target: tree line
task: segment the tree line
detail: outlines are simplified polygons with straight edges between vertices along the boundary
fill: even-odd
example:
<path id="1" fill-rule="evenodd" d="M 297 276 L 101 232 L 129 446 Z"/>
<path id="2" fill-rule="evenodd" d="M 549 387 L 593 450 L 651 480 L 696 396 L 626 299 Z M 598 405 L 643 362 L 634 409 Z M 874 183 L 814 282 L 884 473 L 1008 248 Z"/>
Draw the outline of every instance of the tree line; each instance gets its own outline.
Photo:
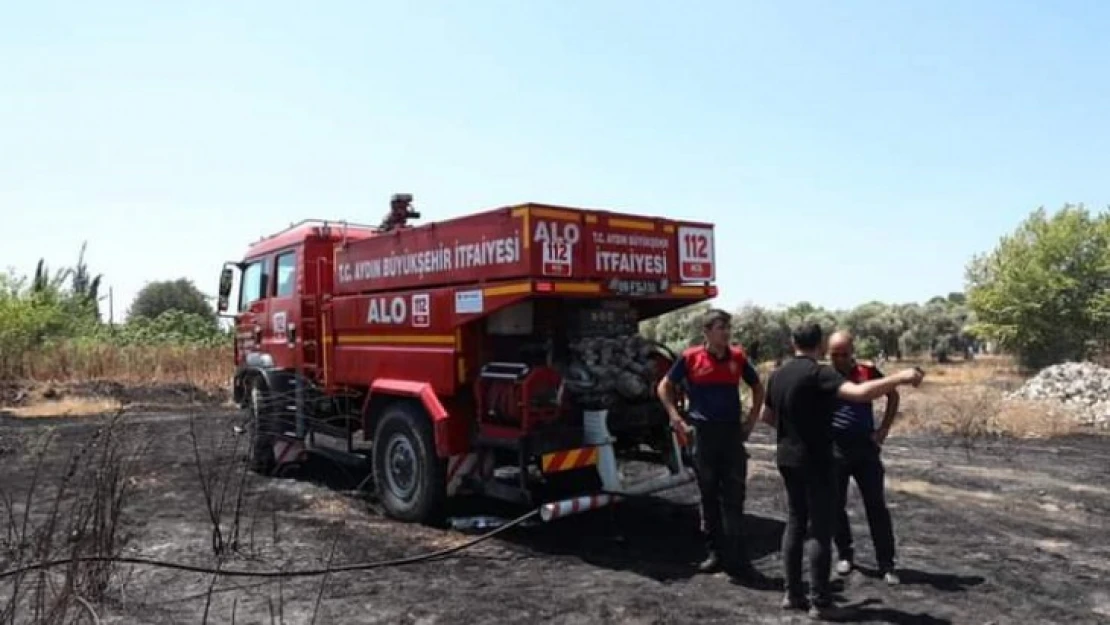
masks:
<path id="1" fill-rule="evenodd" d="M 757 360 L 776 360 L 788 355 L 790 329 L 802 321 L 818 321 L 826 331 L 848 329 L 856 336 L 858 353 L 867 359 L 883 354 L 893 358 L 927 355 L 944 362 L 955 355 L 968 359 L 985 349 L 1012 354 L 1027 368 L 1035 369 L 1059 362 L 1103 358 L 1110 352 L 1110 211 L 1093 212 L 1082 205 L 1067 204 L 1051 214 L 1042 207 L 1031 212 L 1013 231 L 1001 237 L 993 250 L 974 256 L 966 266 L 964 289 L 917 303 L 894 304 L 872 301 L 849 310 L 829 310 L 804 302 L 779 310 L 747 304 L 734 312 L 733 335 Z M 708 308 L 708 303 L 683 309 L 642 323 L 642 333 L 673 348 L 681 348 L 699 340 L 698 316 Z"/>
<path id="2" fill-rule="evenodd" d="M 864 358 L 875 358 L 881 354 L 896 359 L 927 354 L 940 361 L 946 361 L 955 355 L 967 359 L 985 347 L 971 332 L 975 319 L 962 292 L 954 292 L 944 296 L 937 296 L 924 303 L 889 304 L 877 301 L 869 302 L 849 310 L 828 310 L 805 301 L 780 310 L 749 304 L 735 310 L 732 325 L 733 339 L 742 344 L 752 359 L 759 361 L 780 360 L 790 354 L 790 332 L 801 322 L 817 322 L 827 331 L 842 329 L 851 331 L 855 337 L 857 353 Z M 701 341 L 700 316 L 712 305 L 703 303 L 643 322 L 640 330 L 645 336 L 677 350 Z"/>

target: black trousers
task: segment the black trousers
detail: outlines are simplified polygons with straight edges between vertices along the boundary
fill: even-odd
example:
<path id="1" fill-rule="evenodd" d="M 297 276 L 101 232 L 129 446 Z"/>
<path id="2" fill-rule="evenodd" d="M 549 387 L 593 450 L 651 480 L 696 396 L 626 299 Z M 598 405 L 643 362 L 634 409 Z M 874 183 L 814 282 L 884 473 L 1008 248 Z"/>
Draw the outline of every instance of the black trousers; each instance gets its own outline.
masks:
<path id="1" fill-rule="evenodd" d="M 803 467 L 778 466 L 786 488 L 788 509 L 787 522 L 782 541 L 782 551 L 786 592 L 793 597 L 803 597 L 802 572 L 803 547 L 809 566 L 809 598 L 814 604 L 824 605 L 830 603 L 831 543 L 836 504 L 835 477 L 831 461 L 811 463 Z"/>
<path id="2" fill-rule="evenodd" d="M 702 529 L 709 550 L 716 553 L 724 562 L 731 564 L 742 564 L 748 559 L 743 537 L 743 512 L 745 504 L 748 455 L 745 448 L 742 425 L 738 422 L 694 422 L 695 434 L 693 454 L 693 462 L 700 494 Z"/>
<path id="3" fill-rule="evenodd" d="M 838 500 L 834 539 L 838 557 L 850 561 L 854 560 L 853 541 L 850 524 L 846 508 L 850 481 L 854 479 L 864 504 L 877 564 L 882 571 L 892 570 L 895 560 L 895 543 L 891 517 L 885 501 L 884 486 L 885 471 L 881 458 L 881 449 L 868 436 L 837 440 L 835 451 Z"/>

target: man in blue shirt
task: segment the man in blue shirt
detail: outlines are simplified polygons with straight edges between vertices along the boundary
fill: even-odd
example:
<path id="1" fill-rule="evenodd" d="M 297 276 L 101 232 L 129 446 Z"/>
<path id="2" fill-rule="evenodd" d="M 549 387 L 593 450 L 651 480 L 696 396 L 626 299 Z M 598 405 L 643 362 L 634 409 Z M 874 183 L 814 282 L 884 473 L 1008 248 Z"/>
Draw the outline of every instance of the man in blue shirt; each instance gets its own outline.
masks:
<path id="1" fill-rule="evenodd" d="M 744 443 L 756 422 L 763 402 L 764 390 L 757 372 L 741 346 L 730 344 L 731 314 L 715 308 L 704 315 L 702 324 L 705 340 L 703 345 L 687 349 L 676 361 L 667 376 L 658 384 L 658 394 L 668 412 L 673 428 L 684 435 L 692 427 L 694 434 L 693 461 L 701 498 L 702 528 L 706 541 L 708 556 L 698 567 L 704 572 L 714 572 L 725 567 L 734 578 L 755 581 L 761 578 L 751 565 L 742 537 L 743 506 L 745 501 L 748 456 Z M 753 402 L 747 415 L 743 420 L 739 385 L 742 380 L 752 390 Z M 677 408 L 674 390 L 680 384 L 689 402 L 685 419 Z"/>
<path id="2" fill-rule="evenodd" d="M 891 517 L 884 498 L 884 468 L 880 455 L 881 447 L 887 436 L 899 406 L 900 398 L 897 389 L 887 392 L 884 417 L 880 427 L 875 428 L 872 401 L 856 402 L 840 399 L 832 420 L 838 501 L 833 537 L 838 556 L 836 570 L 839 575 L 848 575 L 853 568 L 854 556 L 850 523 L 847 515 L 846 504 L 850 480 L 854 479 L 863 500 L 878 567 L 886 582 L 893 585 L 900 582 L 895 572 L 895 545 Z M 884 377 L 883 373 L 871 363 L 862 363 L 854 359 L 854 342 L 851 333 L 841 331 L 830 336 L 828 350 L 830 362 L 842 376 L 855 384 Z"/>

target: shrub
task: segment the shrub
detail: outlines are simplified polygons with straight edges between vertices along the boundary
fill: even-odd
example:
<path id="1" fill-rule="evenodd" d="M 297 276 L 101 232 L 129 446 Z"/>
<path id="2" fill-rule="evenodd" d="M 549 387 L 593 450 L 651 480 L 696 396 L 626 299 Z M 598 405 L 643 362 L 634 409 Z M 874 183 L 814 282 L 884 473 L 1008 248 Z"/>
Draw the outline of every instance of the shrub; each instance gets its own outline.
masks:
<path id="1" fill-rule="evenodd" d="M 185 381 L 204 386 L 225 383 L 231 367 L 231 333 L 213 322 L 210 316 L 170 309 L 152 318 L 138 317 L 120 325 L 103 324 L 78 284 L 66 289 L 65 279 L 74 272 L 63 272 L 49 280 L 41 264 L 33 281 L 7 273 L 0 273 L 0 379 L 76 380 L 109 378 L 129 382 Z"/>

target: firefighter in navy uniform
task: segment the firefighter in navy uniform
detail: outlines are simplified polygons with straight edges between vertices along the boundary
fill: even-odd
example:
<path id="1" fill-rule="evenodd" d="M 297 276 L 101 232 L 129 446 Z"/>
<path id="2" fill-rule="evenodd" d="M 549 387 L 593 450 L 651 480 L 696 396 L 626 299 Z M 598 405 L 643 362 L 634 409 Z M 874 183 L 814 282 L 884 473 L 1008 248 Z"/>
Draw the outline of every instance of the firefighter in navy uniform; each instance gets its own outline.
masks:
<path id="1" fill-rule="evenodd" d="M 693 429 L 693 462 L 701 499 L 702 532 L 705 536 L 708 556 L 698 567 L 702 572 L 714 572 L 724 569 L 736 580 L 756 582 L 763 578 L 751 565 L 742 535 L 743 511 L 745 501 L 748 457 L 744 444 L 756 422 L 764 397 L 763 384 L 741 346 L 730 345 L 731 315 L 723 310 L 710 310 L 702 320 L 705 344 L 686 350 L 659 384 L 657 391 L 670 416 L 672 427 L 683 435 Z M 674 387 L 683 384 L 689 404 L 685 421 L 674 401 Z M 752 390 L 753 404 L 747 415 L 743 418 L 739 386 L 742 380 Z"/>
<path id="2" fill-rule="evenodd" d="M 879 427 L 875 428 L 872 402 L 852 402 L 841 399 L 834 413 L 832 423 L 838 498 L 833 537 L 838 556 L 836 570 L 839 575 L 849 575 L 854 565 L 851 528 L 846 509 L 846 504 L 850 481 L 855 480 L 864 504 L 878 568 L 888 584 L 897 584 L 899 580 L 895 571 L 895 545 L 891 517 L 884 498 L 884 468 L 880 455 L 881 449 L 898 410 L 900 398 L 897 390 L 891 390 L 887 395 L 884 417 Z M 830 338 L 828 348 L 829 360 L 838 372 L 851 382 L 860 383 L 884 377 L 882 373 L 873 363 L 857 361 L 854 357 L 854 340 L 848 332 L 836 332 Z"/>

